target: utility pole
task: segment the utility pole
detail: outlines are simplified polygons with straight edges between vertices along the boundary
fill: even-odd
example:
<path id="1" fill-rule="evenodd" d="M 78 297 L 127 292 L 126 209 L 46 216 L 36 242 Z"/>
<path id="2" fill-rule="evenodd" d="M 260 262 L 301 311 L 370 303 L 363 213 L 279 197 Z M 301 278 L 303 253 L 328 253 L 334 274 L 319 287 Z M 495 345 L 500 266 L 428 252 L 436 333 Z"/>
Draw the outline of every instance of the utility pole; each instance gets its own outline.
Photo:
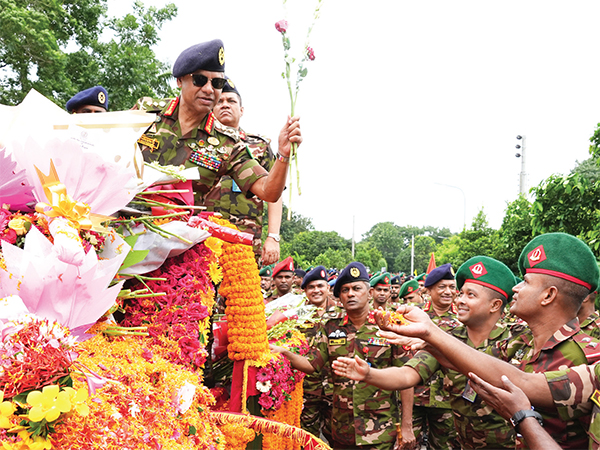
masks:
<path id="1" fill-rule="evenodd" d="M 522 135 L 519 135 L 515 138 L 520 142 L 515 146 L 518 152 L 514 155 L 518 158 L 521 157 L 521 166 L 519 192 L 525 197 L 527 197 L 526 178 L 526 160 L 525 156 L 526 142 L 526 136 Z"/>

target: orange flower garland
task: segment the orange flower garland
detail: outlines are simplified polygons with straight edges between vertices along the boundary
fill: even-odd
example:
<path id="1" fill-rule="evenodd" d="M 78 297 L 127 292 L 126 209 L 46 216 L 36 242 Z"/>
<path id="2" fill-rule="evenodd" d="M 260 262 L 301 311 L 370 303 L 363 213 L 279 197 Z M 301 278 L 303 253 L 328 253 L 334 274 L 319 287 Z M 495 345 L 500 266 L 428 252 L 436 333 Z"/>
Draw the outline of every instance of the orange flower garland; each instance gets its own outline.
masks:
<path id="1" fill-rule="evenodd" d="M 256 433 L 252 429 L 245 426 L 241 423 L 226 423 L 220 427 L 221 432 L 224 434 L 228 450 L 246 450 L 247 444 L 255 438 Z"/>
<path id="2" fill-rule="evenodd" d="M 300 420 L 303 403 L 303 382 L 301 381 L 296 384 L 296 387 L 291 394 L 291 399 L 283 403 L 281 407 L 275 411 L 262 411 L 266 418 L 290 425 L 300 428 Z M 300 450 L 301 446 L 299 442 L 293 439 L 284 437 L 278 434 L 265 434 L 263 438 L 263 450 Z"/>
<path id="3" fill-rule="evenodd" d="M 269 347 L 266 332 L 266 324 L 264 303 L 260 287 L 260 279 L 253 251 L 250 246 L 224 242 L 220 262 L 223 269 L 223 280 L 219 290 L 220 294 L 226 299 L 226 311 L 228 326 L 228 336 L 229 340 L 228 351 L 229 358 L 234 361 L 250 360 L 267 362 L 270 357 Z M 209 218 L 218 224 L 234 228 L 228 221 L 214 217 Z"/>

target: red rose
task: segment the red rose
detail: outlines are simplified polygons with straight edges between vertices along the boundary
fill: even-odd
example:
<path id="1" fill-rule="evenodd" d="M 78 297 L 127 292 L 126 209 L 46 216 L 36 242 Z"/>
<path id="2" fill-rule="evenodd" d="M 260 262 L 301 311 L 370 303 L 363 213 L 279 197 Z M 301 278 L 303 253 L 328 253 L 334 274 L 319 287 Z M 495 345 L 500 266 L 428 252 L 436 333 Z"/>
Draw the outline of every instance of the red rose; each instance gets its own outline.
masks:
<path id="1" fill-rule="evenodd" d="M 276 21 L 275 27 L 277 31 L 281 33 L 285 33 L 287 30 L 288 26 L 288 22 L 285 20 L 281 20 L 277 22 Z"/>
<path id="2" fill-rule="evenodd" d="M 307 50 L 307 55 L 308 59 L 312 61 L 315 60 L 315 56 L 314 51 L 311 47 L 307 47 L 306 52 Z"/>

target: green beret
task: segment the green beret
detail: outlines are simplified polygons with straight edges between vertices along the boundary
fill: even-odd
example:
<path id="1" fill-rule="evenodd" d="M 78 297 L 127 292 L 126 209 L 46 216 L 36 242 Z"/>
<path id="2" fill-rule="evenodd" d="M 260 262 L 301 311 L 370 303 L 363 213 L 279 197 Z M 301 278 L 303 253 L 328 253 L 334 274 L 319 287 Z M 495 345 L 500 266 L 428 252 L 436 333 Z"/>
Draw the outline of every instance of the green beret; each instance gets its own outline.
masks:
<path id="1" fill-rule="evenodd" d="M 583 286 L 592 291 L 597 290 L 600 273 L 596 259 L 587 244 L 574 236 L 564 233 L 549 233 L 535 237 L 523 250 L 518 261 L 519 269 L 522 274 L 535 273 L 548 275 L 564 279 Z"/>
<path id="2" fill-rule="evenodd" d="M 419 275 L 415 278 L 417 281 L 421 281 L 426 279 L 427 275 L 426 273 L 423 273 Z"/>
<path id="3" fill-rule="evenodd" d="M 417 291 L 419 289 L 419 285 L 416 279 L 412 279 L 402 284 L 398 295 L 401 299 L 408 295 L 412 293 Z"/>
<path id="4" fill-rule="evenodd" d="M 371 278 L 370 282 L 370 286 L 373 287 L 377 285 L 382 285 L 389 286 L 391 277 L 389 273 L 388 272 L 384 272 Z"/>
<path id="5" fill-rule="evenodd" d="M 259 274 L 259 276 L 264 277 L 268 277 L 272 276 L 272 268 L 269 266 L 267 266 L 260 269 Z"/>
<path id="6" fill-rule="evenodd" d="M 456 273 L 456 279 L 458 290 L 467 282 L 474 283 L 491 289 L 503 295 L 508 301 L 512 296 L 512 289 L 517 283 L 513 273 L 505 264 L 495 259 L 484 256 L 475 256 L 462 264 Z"/>

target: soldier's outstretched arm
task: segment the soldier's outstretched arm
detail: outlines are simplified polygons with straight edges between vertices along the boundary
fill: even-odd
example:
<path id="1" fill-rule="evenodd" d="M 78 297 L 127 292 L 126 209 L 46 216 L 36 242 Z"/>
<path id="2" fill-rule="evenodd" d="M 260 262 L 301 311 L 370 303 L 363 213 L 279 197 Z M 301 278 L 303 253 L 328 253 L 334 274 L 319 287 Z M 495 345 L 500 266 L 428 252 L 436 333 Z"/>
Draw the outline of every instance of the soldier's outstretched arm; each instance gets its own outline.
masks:
<path id="1" fill-rule="evenodd" d="M 384 390 L 403 390 L 413 387 L 421 382 L 421 378 L 417 372 L 412 367 L 392 367 L 381 369 L 377 369 L 369 367 L 368 363 L 357 356 L 353 358 L 343 357 L 339 357 L 332 363 L 332 367 L 337 375 L 352 379 L 358 381 L 363 381 Z"/>
<path id="2" fill-rule="evenodd" d="M 308 359 L 303 356 L 294 353 L 283 347 L 276 346 L 271 344 L 270 348 L 272 352 L 281 354 L 289 360 L 292 367 L 303 372 L 307 374 L 312 374 L 315 370 Z"/>
<path id="3" fill-rule="evenodd" d="M 508 376 L 527 396 L 536 406 L 547 406 L 551 408 L 554 404 L 549 387 L 543 374 L 539 373 L 527 373 L 499 359 L 479 351 L 452 337 L 432 323 L 427 314 L 421 311 L 416 311 L 413 307 L 402 305 L 396 311 L 403 315 L 410 323 L 406 325 L 389 324 L 389 317 L 377 312 L 375 316 L 379 326 L 399 334 L 421 338 L 437 349 L 457 370 L 464 374 L 474 373 L 489 383 L 497 387 L 503 387 L 502 375 Z"/>
<path id="4" fill-rule="evenodd" d="M 264 201 L 271 202 L 276 202 L 280 197 L 285 186 L 292 143 L 300 145 L 302 141 L 302 138 L 299 121 L 299 117 L 288 118 L 286 124 L 282 129 L 279 136 L 279 145 L 278 156 L 268 176 L 260 178 L 250 187 L 251 192 Z"/>

